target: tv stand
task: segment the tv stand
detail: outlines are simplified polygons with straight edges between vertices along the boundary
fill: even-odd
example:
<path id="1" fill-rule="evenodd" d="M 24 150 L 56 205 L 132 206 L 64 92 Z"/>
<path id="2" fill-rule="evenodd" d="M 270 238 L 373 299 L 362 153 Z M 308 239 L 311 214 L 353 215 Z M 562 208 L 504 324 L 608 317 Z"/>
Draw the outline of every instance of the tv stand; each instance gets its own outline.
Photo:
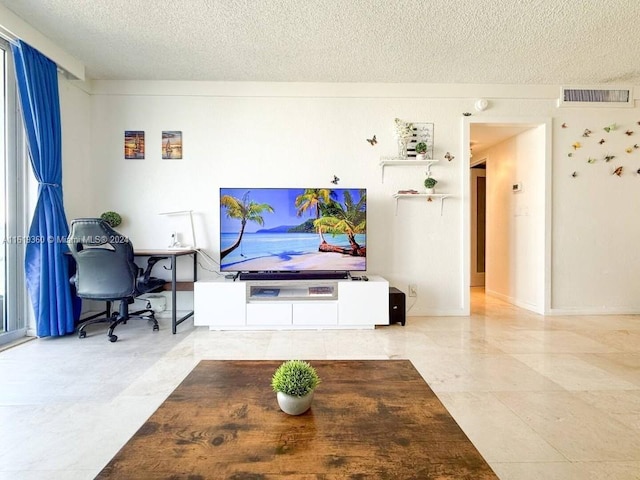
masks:
<path id="1" fill-rule="evenodd" d="M 222 279 L 196 282 L 194 286 L 194 325 L 207 326 L 212 330 L 316 329 L 360 329 L 389 324 L 389 284 L 383 277 L 368 275 L 368 281 L 354 281 L 350 279 L 242 280 Z"/>
<path id="2" fill-rule="evenodd" d="M 349 278 L 349 272 L 345 271 L 263 271 L 261 272 L 240 272 L 238 278 L 241 280 L 255 280 L 259 281 L 282 280 L 288 281 L 291 280 L 340 280 Z"/>

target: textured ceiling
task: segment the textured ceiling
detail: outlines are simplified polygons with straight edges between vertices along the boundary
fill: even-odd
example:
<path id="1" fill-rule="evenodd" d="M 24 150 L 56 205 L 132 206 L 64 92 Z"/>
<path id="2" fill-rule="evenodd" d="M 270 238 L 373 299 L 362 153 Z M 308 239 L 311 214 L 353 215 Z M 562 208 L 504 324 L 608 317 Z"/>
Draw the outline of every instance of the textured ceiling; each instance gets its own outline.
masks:
<path id="1" fill-rule="evenodd" d="M 640 0 L 169 0 L 0 0 L 5 6 L 85 64 L 87 76 L 94 79 L 126 79 L 244 81 L 473 83 L 488 84 L 640 84 Z"/>

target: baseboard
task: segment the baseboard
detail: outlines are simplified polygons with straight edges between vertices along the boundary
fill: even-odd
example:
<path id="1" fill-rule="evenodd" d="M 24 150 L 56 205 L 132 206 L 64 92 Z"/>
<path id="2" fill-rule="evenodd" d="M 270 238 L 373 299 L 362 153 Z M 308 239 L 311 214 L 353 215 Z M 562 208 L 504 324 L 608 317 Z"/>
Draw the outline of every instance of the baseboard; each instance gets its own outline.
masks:
<path id="1" fill-rule="evenodd" d="M 527 302 L 523 302 L 513 297 L 497 292 L 490 290 L 485 288 L 485 294 L 498 299 L 506 302 L 523 309 L 542 315 L 544 315 L 543 308 L 533 304 Z"/>
<path id="2" fill-rule="evenodd" d="M 577 307 L 575 308 L 552 308 L 546 312 L 546 315 L 551 316 L 560 316 L 565 315 L 569 316 L 576 315 L 636 315 L 640 314 L 640 308 L 620 307 Z"/>

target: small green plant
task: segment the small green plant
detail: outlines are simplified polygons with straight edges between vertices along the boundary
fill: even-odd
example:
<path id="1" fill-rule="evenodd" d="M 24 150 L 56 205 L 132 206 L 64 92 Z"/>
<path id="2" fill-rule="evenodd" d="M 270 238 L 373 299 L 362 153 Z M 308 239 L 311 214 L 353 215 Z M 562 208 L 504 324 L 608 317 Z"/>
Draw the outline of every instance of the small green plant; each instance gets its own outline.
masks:
<path id="1" fill-rule="evenodd" d="M 424 154 L 426 153 L 428 148 L 426 143 L 424 142 L 420 142 L 416 144 L 415 148 L 415 152 L 418 154 Z"/>
<path id="2" fill-rule="evenodd" d="M 437 180 L 431 177 L 427 177 L 424 182 L 425 189 L 426 188 L 434 188 L 437 183 L 438 183 Z"/>
<path id="3" fill-rule="evenodd" d="M 105 221 L 113 228 L 117 227 L 121 224 L 122 220 L 121 216 L 117 213 L 112 211 L 108 211 L 101 214 L 100 218 Z"/>
<path id="4" fill-rule="evenodd" d="M 293 396 L 301 397 L 306 395 L 313 390 L 319 385 L 320 380 L 314 368 L 307 362 L 299 360 L 288 360 L 278 367 L 273 375 L 271 383 L 272 387 L 275 392 L 281 392 Z"/>

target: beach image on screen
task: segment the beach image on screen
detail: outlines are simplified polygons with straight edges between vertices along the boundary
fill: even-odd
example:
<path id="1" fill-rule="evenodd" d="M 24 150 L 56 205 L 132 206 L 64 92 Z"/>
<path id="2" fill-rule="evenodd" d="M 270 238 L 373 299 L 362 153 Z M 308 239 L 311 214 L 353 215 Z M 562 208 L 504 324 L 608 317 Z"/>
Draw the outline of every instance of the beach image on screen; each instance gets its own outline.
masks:
<path id="1" fill-rule="evenodd" d="M 220 271 L 366 271 L 366 190 L 338 188 L 328 189 L 279 188 L 220 188 Z"/>

